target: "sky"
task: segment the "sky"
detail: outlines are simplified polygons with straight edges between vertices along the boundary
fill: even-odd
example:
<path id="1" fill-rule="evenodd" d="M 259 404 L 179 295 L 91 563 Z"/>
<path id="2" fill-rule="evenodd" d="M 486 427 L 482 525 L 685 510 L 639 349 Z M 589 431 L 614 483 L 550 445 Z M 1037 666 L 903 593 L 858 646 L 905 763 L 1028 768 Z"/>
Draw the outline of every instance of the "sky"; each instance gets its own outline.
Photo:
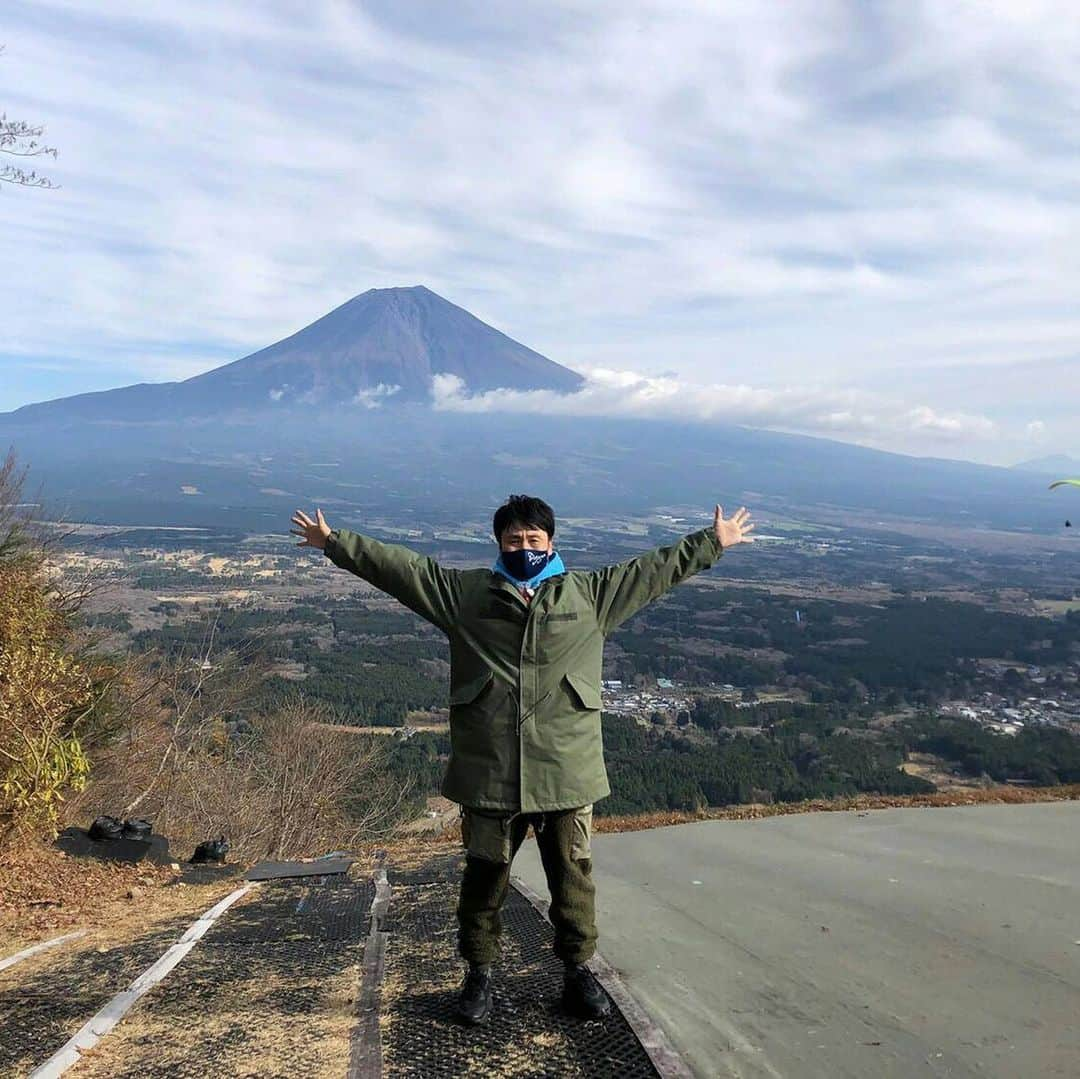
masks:
<path id="1" fill-rule="evenodd" d="M 190 377 L 282 339 L 367 288 L 423 284 L 537 351 L 588 376 L 581 397 L 555 405 L 542 394 L 475 397 L 445 379 L 436 389 L 440 407 L 677 415 L 820 435 L 909 454 L 1005 464 L 1060 453 L 1080 457 L 1080 33 L 1074 0 L 725 3 L 720 0 L 604 0 L 207 2 L 7 0 L 0 23 L 0 112 L 42 126 L 58 157 L 41 162 L 56 191 L 0 185 L 0 410 L 89 390 Z"/>

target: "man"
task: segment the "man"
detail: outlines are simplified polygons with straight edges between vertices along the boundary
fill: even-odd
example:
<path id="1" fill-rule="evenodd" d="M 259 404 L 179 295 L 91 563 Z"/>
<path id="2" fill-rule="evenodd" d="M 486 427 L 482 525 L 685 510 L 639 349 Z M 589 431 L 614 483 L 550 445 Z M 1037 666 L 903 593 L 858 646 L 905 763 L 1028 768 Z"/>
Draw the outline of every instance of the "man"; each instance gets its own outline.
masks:
<path id="1" fill-rule="evenodd" d="M 594 1019 L 610 1010 L 607 998 L 586 966 L 596 947 L 590 843 L 593 804 L 610 793 L 603 759 L 600 682 L 604 638 L 626 619 L 691 575 L 711 566 L 730 545 L 753 541 L 749 512 L 743 507 L 727 520 L 717 504 L 712 525 L 631 560 L 594 571 L 567 571 L 554 547 L 555 519 L 549 504 L 535 497 L 513 496 L 494 513 L 493 530 L 500 554 L 492 569 L 452 570 L 407 549 L 345 530 L 331 530 L 319 509 L 314 520 L 298 509 L 292 520 L 301 545 L 319 548 L 336 564 L 369 581 L 442 630 L 449 637 L 451 662 L 450 713 L 451 754 L 442 790 L 445 796 L 462 806 L 462 832 L 467 854 L 458 907 L 459 951 L 469 965 L 458 1003 L 459 1016 L 468 1023 L 483 1023 L 492 1009 L 491 966 L 499 954 L 500 911 L 508 890 L 511 862 L 532 824 L 551 895 L 550 917 L 555 931 L 554 949 L 565 965 L 563 1005 L 571 1014 Z"/>

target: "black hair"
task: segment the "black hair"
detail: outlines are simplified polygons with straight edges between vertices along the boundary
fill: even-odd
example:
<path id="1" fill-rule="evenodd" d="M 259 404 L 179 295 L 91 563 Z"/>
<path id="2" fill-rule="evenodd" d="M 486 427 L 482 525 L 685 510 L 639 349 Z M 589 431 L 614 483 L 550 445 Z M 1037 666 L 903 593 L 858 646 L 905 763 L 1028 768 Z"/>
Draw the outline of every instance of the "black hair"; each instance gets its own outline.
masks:
<path id="1" fill-rule="evenodd" d="M 543 500 L 532 496 L 522 495 L 510 495 L 505 503 L 496 510 L 493 521 L 493 528 L 496 541 L 501 541 L 502 534 L 509 525 L 514 524 L 542 529 L 552 538 L 555 532 L 555 517 L 552 508 Z"/>

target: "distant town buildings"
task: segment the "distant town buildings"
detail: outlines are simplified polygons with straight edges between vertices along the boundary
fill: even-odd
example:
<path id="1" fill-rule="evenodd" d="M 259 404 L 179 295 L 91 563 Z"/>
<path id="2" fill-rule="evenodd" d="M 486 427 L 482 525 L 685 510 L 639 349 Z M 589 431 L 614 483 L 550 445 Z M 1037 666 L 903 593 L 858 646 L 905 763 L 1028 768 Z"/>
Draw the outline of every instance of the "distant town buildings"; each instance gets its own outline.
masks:
<path id="1" fill-rule="evenodd" d="M 937 709 L 940 714 L 972 721 L 1002 734 L 1015 735 L 1027 725 L 1053 726 L 1080 732 L 1080 693 L 1066 691 L 1053 698 L 1029 696 L 1014 704 L 999 694 L 984 692 L 974 700 L 951 700 L 943 702 Z"/>

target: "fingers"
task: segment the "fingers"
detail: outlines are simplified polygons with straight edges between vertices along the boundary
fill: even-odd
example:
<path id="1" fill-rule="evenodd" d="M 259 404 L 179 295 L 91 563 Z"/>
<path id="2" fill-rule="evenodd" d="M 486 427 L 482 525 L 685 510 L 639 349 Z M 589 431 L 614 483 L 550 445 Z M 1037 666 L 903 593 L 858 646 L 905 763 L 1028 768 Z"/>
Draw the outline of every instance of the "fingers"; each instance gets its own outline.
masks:
<path id="1" fill-rule="evenodd" d="M 743 542 L 754 542 L 754 537 L 750 534 L 756 525 L 751 521 L 751 514 L 743 505 L 728 519 L 724 521 L 722 504 L 717 503 L 715 507 L 714 516 L 714 526 L 718 537 L 721 537 L 726 546 Z"/>
<path id="2" fill-rule="evenodd" d="M 729 520 L 732 522 L 740 525 L 749 519 L 751 515 L 749 511 L 744 507 L 740 507 L 732 516 Z M 715 505 L 714 520 L 718 521 L 723 520 L 723 510 L 720 504 Z"/>
<path id="3" fill-rule="evenodd" d="M 295 545 L 299 547 L 312 547 L 313 545 L 310 540 L 310 532 L 315 531 L 321 531 L 320 524 L 325 525 L 322 516 L 321 509 L 317 510 L 318 524 L 310 518 L 307 514 L 300 510 L 296 510 L 290 522 L 299 528 L 289 530 L 291 535 L 303 537 L 301 541 Z"/>
<path id="4" fill-rule="evenodd" d="M 320 527 L 325 525 L 325 520 L 321 508 L 317 508 L 316 515 L 317 519 L 317 523 Z"/>

